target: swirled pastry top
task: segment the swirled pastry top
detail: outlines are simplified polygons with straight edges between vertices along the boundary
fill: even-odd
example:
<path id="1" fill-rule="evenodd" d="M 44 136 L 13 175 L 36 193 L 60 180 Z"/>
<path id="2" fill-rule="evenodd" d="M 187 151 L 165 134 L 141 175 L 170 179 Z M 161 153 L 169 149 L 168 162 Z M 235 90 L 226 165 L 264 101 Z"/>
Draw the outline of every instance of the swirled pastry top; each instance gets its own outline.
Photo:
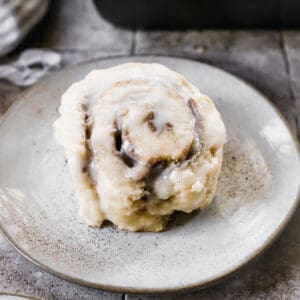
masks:
<path id="1" fill-rule="evenodd" d="M 220 116 L 211 100 L 179 74 L 159 64 L 128 63 L 103 70 L 94 70 L 81 81 L 72 85 L 63 96 L 59 111 L 61 116 L 55 123 L 56 135 L 59 142 L 64 146 L 69 167 L 73 180 L 81 212 L 90 226 L 100 226 L 104 220 L 109 220 L 123 229 L 159 231 L 163 229 L 169 217 L 175 210 L 189 212 L 208 205 L 213 196 L 222 161 L 222 151 L 225 140 L 225 128 Z"/>

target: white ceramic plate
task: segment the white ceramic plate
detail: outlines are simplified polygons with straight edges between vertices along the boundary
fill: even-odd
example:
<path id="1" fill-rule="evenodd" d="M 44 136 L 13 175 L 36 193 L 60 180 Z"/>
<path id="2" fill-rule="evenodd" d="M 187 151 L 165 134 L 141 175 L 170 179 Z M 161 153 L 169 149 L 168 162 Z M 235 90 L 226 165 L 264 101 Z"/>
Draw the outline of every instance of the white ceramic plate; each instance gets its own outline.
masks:
<path id="1" fill-rule="evenodd" d="M 148 293 L 176 291 L 207 286 L 217 282 L 237 270 L 259 254 L 277 237 L 295 210 L 298 196 L 300 172 L 300 161 L 296 143 L 285 123 L 265 97 L 241 80 L 223 71 L 208 65 L 188 60 L 162 57 L 124 57 L 100 61 L 59 72 L 23 94 L 6 115 L 0 128 L 1 147 L 0 152 L 0 221 L 3 232 L 21 253 L 48 271 L 62 277 L 85 285 L 114 291 Z M 62 150 L 53 139 L 52 123 L 58 116 L 57 110 L 62 94 L 70 84 L 82 78 L 92 69 L 105 68 L 129 61 L 154 62 L 162 63 L 184 75 L 202 91 L 212 97 L 221 113 L 227 128 L 228 135 L 222 172 L 214 202 L 206 211 L 190 216 L 177 216 L 167 231 L 160 233 L 133 233 L 120 231 L 111 226 L 100 229 L 89 228 L 78 215 L 76 201 Z"/>
<path id="2" fill-rule="evenodd" d="M 31 296 L 27 296 L 18 294 L 8 293 L 1 293 L 0 291 L 0 300 L 41 300 L 43 299 L 33 297 Z"/>

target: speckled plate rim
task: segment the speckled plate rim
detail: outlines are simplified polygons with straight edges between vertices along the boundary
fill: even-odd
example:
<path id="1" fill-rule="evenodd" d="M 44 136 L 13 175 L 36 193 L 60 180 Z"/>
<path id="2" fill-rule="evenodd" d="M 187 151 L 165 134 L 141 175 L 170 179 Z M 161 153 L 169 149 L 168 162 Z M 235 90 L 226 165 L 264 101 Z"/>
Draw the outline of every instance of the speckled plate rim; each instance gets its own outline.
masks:
<path id="1" fill-rule="evenodd" d="M 161 288 L 142 289 L 133 287 L 125 288 L 110 285 L 94 284 L 69 276 L 51 269 L 31 256 L 28 252 L 21 248 L 5 230 L 0 221 L 0 231 L 12 246 L 21 254 L 36 265 L 44 270 L 65 280 L 82 285 L 106 291 L 137 294 L 152 294 L 156 295 L 168 293 L 184 293 L 206 288 L 214 285 L 234 275 L 243 269 L 249 263 L 264 253 L 275 241 L 281 234 L 292 218 L 300 202 L 300 183 L 299 185 L 297 195 L 294 200 L 292 205 L 283 220 L 274 231 L 257 250 L 250 255 L 242 262 L 238 265 L 214 278 L 205 282 L 198 282 L 188 285 L 182 286 L 178 288 Z M 64 69 L 65 70 L 70 70 L 75 69 L 79 66 L 89 64 L 100 61 L 111 60 L 121 58 L 127 58 L 129 59 L 143 57 L 154 58 L 172 58 L 180 60 L 208 66 L 234 78 L 254 90 L 260 95 L 262 100 L 270 107 L 280 120 L 282 120 L 291 136 L 293 142 L 297 151 L 298 158 L 300 159 L 300 144 L 293 130 L 288 122 L 276 106 L 257 88 L 245 80 L 229 72 L 215 66 L 199 61 L 178 56 L 158 55 L 138 55 L 136 56 L 114 56 L 97 59 L 74 66 Z M 47 77 L 36 85 L 20 93 L 0 121 L 0 127 L 7 117 L 12 113 L 17 102 L 22 100 L 24 94 L 26 94 L 30 89 L 31 91 L 44 82 L 47 81 Z M 53 75 L 61 71 L 61 70 L 58 71 L 51 74 Z"/>
<path id="2" fill-rule="evenodd" d="M 13 296 L 23 298 L 26 300 L 42 300 L 44 299 L 40 298 L 34 296 L 22 294 L 18 294 L 13 292 L 1 292 L 0 290 L 0 296 Z"/>

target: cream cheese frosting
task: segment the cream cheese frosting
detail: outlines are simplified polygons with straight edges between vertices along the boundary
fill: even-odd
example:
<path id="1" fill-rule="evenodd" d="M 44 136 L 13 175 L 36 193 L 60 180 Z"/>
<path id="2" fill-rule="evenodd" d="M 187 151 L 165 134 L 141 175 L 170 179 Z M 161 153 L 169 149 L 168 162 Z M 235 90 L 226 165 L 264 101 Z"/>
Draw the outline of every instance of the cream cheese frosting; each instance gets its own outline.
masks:
<path id="1" fill-rule="evenodd" d="M 226 137 L 224 124 L 211 99 L 204 95 L 181 75 L 159 64 L 129 63 L 102 70 L 93 70 L 83 80 L 71 85 L 62 97 L 59 119 L 54 124 L 56 138 L 64 147 L 69 169 L 73 179 L 80 210 L 87 223 L 92 226 L 101 226 L 105 220 L 109 220 L 120 228 L 132 231 L 160 231 L 164 229 L 171 214 L 175 211 L 191 212 L 196 209 L 203 209 L 212 201 L 222 163 L 223 147 Z"/>

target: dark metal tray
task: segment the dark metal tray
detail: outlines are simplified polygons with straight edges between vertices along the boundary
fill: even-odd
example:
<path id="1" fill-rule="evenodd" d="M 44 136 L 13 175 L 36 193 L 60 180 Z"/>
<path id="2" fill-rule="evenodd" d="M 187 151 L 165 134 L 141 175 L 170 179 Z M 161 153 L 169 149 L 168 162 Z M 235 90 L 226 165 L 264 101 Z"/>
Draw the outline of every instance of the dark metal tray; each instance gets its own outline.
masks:
<path id="1" fill-rule="evenodd" d="M 224 1 L 216 0 L 95 0 L 95 3 L 101 15 L 110 21 L 122 27 L 134 29 L 181 29 L 222 28 L 265 28 L 269 29 L 290 28 L 300 28 L 300 0 L 222 0 Z"/>

